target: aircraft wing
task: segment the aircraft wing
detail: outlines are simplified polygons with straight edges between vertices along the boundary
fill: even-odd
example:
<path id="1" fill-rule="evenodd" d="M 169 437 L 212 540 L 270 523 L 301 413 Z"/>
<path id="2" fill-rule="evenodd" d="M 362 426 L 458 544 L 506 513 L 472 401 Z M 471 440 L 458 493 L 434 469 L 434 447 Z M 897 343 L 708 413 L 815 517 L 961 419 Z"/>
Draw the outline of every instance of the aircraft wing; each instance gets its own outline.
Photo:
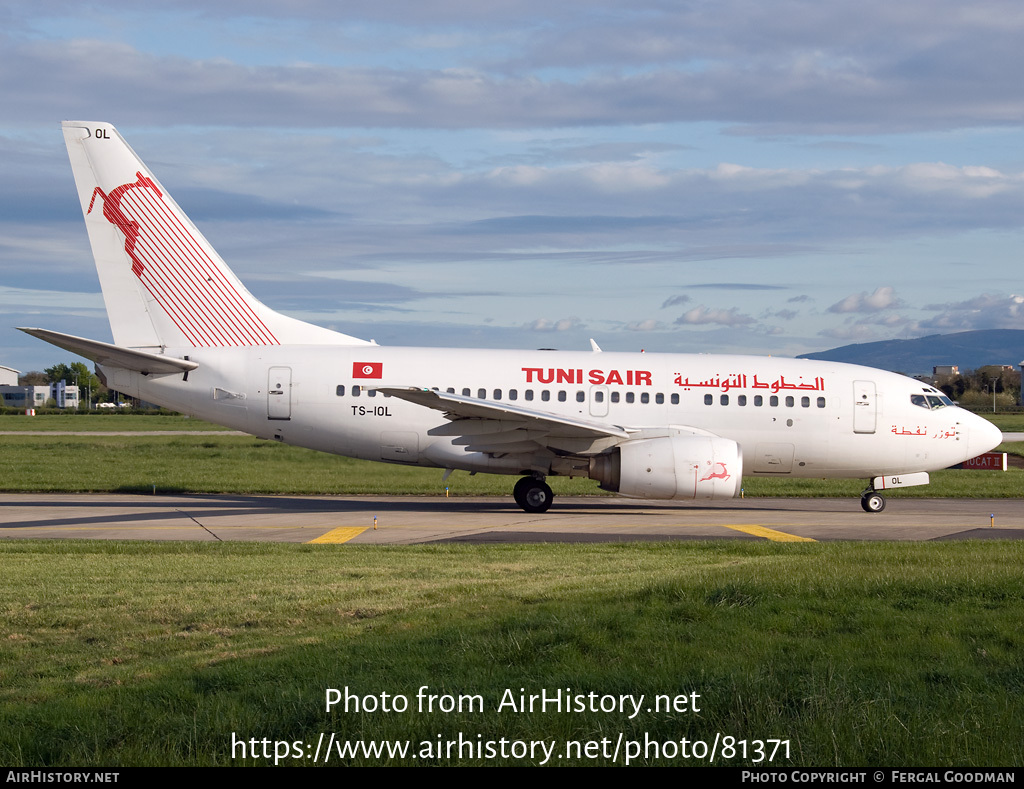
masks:
<path id="1" fill-rule="evenodd" d="M 442 412 L 451 421 L 428 431 L 431 436 L 457 436 L 454 443 L 466 446 L 469 451 L 494 452 L 506 452 L 526 451 L 547 445 L 550 439 L 629 439 L 632 433 L 624 427 L 583 419 L 553 414 L 509 403 L 486 400 L 429 389 L 410 387 L 373 387 L 379 392 Z"/>

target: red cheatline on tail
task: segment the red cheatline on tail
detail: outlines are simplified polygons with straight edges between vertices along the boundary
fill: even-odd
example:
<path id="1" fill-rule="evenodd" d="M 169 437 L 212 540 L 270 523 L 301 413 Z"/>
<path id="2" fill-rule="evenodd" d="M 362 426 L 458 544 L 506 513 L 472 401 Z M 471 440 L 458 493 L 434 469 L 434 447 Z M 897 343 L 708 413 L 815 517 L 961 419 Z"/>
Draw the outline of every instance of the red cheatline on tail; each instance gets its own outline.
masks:
<path id="1" fill-rule="evenodd" d="M 166 203 L 163 195 L 151 179 L 137 171 L 138 181 L 124 184 L 106 193 L 99 187 L 95 188 L 87 213 L 91 213 L 97 194 L 103 198 L 103 216 L 124 234 L 126 252 L 132 261 L 132 270 L 178 328 L 193 346 L 278 345 L 277 339 L 187 227 Z"/>

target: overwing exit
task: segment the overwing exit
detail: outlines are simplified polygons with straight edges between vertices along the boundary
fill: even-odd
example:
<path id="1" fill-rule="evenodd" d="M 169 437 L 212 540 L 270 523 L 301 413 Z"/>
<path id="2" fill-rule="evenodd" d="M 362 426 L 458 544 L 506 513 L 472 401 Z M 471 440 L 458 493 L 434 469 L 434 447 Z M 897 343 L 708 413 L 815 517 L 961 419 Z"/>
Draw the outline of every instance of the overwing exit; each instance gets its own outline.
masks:
<path id="1" fill-rule="evenodd" d="M 114 340 L 112 344 L 41 329 L 23 328 L 28 333 L 94 361 L 101 376 L 115 390 L 260 437 L 337 454 L 383 462 L 520 476 L 512 495 L 525 512 L 546 512 L 554 499 L 545 478 L 557 475 L 593 478 L 602 488 L 630 497 L 677 500 L 731 498 L 739 493 L 743 476 L 866 478 L 863 509 L 875 513 L 886 506 L 880 490 L 927 483 L 929 471 L 945 468 L 994 448 L 1002 436 L 991 423 L 956 406 L 937 389 L 900 375 L 848 364 L 751 356 L 605 353 L 593 342 L 590 352 L 512 351 L 386 347 L 285 316 L 254 298 L 111 124 L 68 120 L 63 129 Z"/>

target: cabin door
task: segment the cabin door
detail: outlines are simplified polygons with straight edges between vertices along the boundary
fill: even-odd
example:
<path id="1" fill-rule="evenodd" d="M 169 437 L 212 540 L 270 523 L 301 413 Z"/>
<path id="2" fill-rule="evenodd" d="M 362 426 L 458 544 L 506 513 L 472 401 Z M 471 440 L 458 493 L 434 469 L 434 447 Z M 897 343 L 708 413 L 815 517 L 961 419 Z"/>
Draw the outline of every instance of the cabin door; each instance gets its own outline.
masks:
<path id="1" fill-rule="evenodd" d="M 267 404 L 267 417 L 271 420 L 290 420 L 291 414 L 291 404 L 292 372 L 290 367 L 270 367 L 268 373 Z"/>
<path id="2" fill-rule="evenodd" d="M 854 400 L 853 429 L 855 433 L 874 433 L 876 429 L 877 405 L 875 383 L 870 381 L 855 381 L 853 395 Z"/>

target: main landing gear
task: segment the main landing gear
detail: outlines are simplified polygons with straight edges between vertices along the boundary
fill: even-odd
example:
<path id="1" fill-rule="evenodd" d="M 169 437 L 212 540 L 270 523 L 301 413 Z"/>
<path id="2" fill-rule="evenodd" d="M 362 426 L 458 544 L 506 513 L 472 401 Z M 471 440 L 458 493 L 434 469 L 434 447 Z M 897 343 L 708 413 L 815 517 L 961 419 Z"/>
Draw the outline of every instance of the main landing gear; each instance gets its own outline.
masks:
<path id="1" fill-rule="evenodd" d="M 861 494 L 861 506 L 866 512 L 873 513 L 881 512 L 886 507 L 886 500 L 882 495 L 873 489 L 869 488 Z"/>
<path id="2" fill-rule="evenodd" d="M 529 475 L 519 480 L 514 487 L 513 495 L 516 502 L 526 513 L 544 513 L 550 508 L 553 498 L 553 494 L 550 487 L 541 479 Z"/>

